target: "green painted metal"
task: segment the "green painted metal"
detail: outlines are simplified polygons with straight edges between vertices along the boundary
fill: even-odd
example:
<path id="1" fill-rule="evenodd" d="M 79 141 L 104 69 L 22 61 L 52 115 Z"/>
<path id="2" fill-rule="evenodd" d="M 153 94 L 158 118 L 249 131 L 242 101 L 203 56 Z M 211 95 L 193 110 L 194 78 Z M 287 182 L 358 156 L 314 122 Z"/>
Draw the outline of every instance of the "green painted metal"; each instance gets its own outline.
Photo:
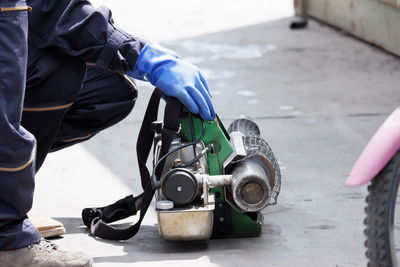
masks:
<path id="1" fill-rule="evenodd" d="M 207 158 L 210 175 L 216 175 L 225 174 L 223 163 L 233 151 L 229 141 L 229 136 L 223 125 L 217 116 L 216 121 L 206 122 L 194 114 L 182 113 L 180 120 L 181 128 L 180 133 L 180 137 L 185 141 L 199 140 L 202 136 L 204 130 L 204 136 L 202 140 L 205 145 L 213 144 L 215 150 L 207 152 Z M 263 219 L 261 212 L 253 213 L 240 213 L 231 205 L 226 200 L 226 196 L 223 187 L 209 189 L 215 196 L 214 227 L 212 238 L 225 238 L 248 237 L 256 237 L 261 235 Z M 192 128 L 195 135 L 192 135 Z"/>
<path id="2" fill-rule="evenodd" d="M 209 168 L 209 174 L 214 175 L 223 174 L 223 163 L 233 151 L 230 145 L 229 140 L 229 136 L 226 131 L 221 129 L 221 124 L 218 120 L 210 122 L 203 122 L 199 117 L 192 115 L 192 120 L 187 113 L 181 119 L 181 126 L 180 135 L 183 140 L 189 141 L 193 140 L 197 140 L 201 137 L 203 130 L 203 124 L 205 127 L 205 134 L 202 140 L 207 147 L 211 142 L 214 146 L 214 153 L 209 152 L 207 156 Z M 194 130 L 195 138 L 192 137 L 190 126 L 191 124 L 191 119 Z"/>

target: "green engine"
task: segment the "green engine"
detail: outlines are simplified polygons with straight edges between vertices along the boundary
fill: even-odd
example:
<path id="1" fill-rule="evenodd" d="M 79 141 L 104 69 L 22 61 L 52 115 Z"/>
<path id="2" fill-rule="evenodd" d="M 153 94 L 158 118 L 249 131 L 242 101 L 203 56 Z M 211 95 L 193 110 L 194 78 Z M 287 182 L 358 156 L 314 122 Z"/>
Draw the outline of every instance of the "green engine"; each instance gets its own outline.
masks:
<path id="1" fill-rule="evenodd" d="M 261 234 L 263 219 L 261 210 L 272 204 L 276 203 L 280 190 L 281 178 L 279 166 L 268 144 L 261 138 L 258 126 L 253 122 L 247 119 L 238 119 L 232 123 L 227 131 L 218 118 L 211 122 L 205 122 L 197 116 L 187 112 L 182 112 L 180 119 L 180 130 L 172 142 L 169 154 L 166 158 L 160 176 L 160 187 L 156 193 L 156 209 L 160 234 L 164 239 L 174 241 L 185 241 L 206 240 L 211 238 L 256 237 Z M 154 165 L 158 162 L 161 148 L 161 122 L 153 122 L 153 128 L 155 132 Z"/>

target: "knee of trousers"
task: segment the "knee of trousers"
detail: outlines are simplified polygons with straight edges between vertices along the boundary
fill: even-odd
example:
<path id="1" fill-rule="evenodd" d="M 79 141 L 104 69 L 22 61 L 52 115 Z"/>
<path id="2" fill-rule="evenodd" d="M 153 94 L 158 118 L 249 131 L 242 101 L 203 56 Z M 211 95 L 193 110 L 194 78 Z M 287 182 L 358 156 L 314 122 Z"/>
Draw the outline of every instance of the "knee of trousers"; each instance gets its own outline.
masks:
<path id="1" fill-rule="evenodd" d="M 40 112 L 61 110 L 65 110 L 72 106 L 82 86 L 86 71 L 86 67 L 84 61 L 78 58 L 70 57 L 62 57 L 62 67 L 56 70 L 42 79 L 33 86 L 27 86 L 25 95 L 24 108 L 24 112 Z"/>
<path id="2" fill-rule="evenodd" d="M 116 73 L 101 73 L 97 70 L 89 69 L 82 88 L 74 104 L 65 115 L 64 120 L 71 128 L 88 133 L 97 132 L 110 126 L 118 122 L 127 116 L 131 112 L 137 98 L 137 93 L 136 86 L 132 80 L 126 76 Z M 67 125 L 63 124 L 62 127 Z"/>
<path id="3" fill-rule="evenodd" d="M 86 76 L 84 84 L 78 96 L 76 101 L 73 105 L 66 113 L 64 119 L 54 143 L 51 151 L 55 151 L 60 149 L 89 139 L 99 132 L 119 122 L 129 115 L 133 108 L 137 97 L 137 92 L 135 83 L 128 77 L 117 73 L 101 73 L 95 69 L 88 68 L 88 72 Z"/>

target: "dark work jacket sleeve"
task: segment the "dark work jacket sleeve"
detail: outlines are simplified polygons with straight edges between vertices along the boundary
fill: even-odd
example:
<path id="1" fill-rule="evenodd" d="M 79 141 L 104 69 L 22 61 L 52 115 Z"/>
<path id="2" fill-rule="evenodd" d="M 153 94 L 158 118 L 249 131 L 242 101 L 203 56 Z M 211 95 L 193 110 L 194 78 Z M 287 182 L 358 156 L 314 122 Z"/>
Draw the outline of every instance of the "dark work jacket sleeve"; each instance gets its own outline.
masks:
<path id="1" fill-rule="evenodd" d="M 108 8 L 102 7 L 95 9 L 89 1 L 81 0 L 27 0 L 28 5 L 32 7 L 32 11 L 29 15 L 29 35 L 30 43 L 37 48 L 43 50 L 50 48 L 55 49 L 62 53 L 73 56 L 81 57 L 88 62 L 94 63 L 99 67 L 115 71 L 124 72 L 133 69 L 140 51 L 144 45 L 145 41 L 126 33 L 114 25 L 111 12 Z"/>

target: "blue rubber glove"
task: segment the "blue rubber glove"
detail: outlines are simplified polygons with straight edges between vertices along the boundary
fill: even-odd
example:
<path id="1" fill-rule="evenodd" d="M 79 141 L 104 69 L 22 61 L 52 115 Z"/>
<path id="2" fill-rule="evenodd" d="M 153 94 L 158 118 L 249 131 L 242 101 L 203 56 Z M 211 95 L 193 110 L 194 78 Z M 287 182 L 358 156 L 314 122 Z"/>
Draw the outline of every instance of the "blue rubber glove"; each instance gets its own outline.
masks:
<path id="1" fill-rule="evenodd" d="M 181 59 L 176 53 L 165 48 L 157 44 L 151 43 L 147 43 L 141 50 L 134 69 L 126 73 L 135 79 L 146 80 L 163 91 L 166 95 L 178 98 L 181 102 L 191 112 L 199 115 L 205 120 L 214 120 L 216 115 L 212 102 L 207 82 L 197 67 Z"/>

